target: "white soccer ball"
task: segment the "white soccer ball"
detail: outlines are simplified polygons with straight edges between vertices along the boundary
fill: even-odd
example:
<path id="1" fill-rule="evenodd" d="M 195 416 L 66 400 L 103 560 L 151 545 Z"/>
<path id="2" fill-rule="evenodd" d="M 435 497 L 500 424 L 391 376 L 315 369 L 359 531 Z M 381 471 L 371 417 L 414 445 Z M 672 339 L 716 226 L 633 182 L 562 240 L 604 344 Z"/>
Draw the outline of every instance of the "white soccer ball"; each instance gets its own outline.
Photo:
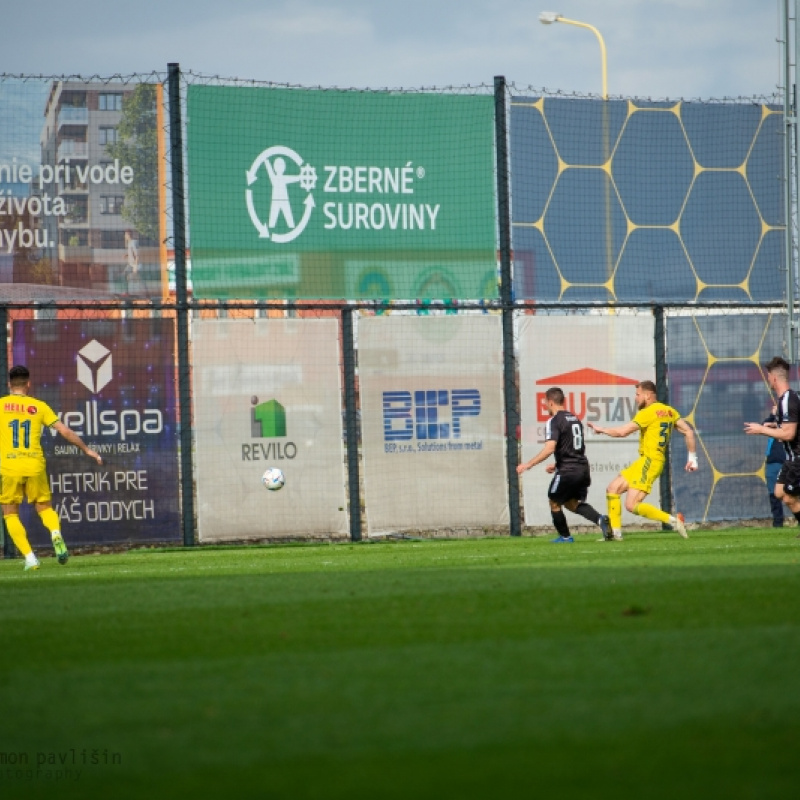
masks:
<path id="1" fill-rule="evenodd" d="M 262 482 L 267 489 L 272 491 L 276 491 L 282 488 L 285 483 L 285 476 L 281 469 L 273 467 L 267 469 L 262 476 Z"/>

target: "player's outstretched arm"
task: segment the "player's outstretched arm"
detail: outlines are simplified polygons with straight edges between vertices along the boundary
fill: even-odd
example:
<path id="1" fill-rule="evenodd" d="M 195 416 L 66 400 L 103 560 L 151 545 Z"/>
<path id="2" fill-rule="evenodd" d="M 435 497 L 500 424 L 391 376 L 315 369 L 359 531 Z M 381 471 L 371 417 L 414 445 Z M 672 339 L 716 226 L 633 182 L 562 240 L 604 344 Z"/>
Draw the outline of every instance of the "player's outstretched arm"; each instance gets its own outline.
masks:
<path id="1" fill-rule="evenodd" d="M 69 442 L 77 446 L 88 456 L 96 461 L 100 465 L 102 465 L 102 457 L 94 450 L 86 445 L 82 438 L 63 423 L 57 420 L 52 426 L 59 434 Z"/>
<path id="2" fill-rule="evenodd" d="M 797 429 L 797 423 L 785 422 L 779 427 L 772 428 L 765 424 L 746 422 L 744 425 L 744 432 L 748 435 L 761 435 L 768 436 L 780 441 L 790 441 L 794 439 Z"/>
<path id="3" fill-rule="evenodd" d="M 545 460 L 555 452 L 556 442 L 552 440 L 548 440 L 541 451 L 529 461 L 518 465 L 517 469 L 517 473 L 520 474 Z"/>
<path id="4" fill-rule="evenodd" d="M 697 471 L 699 467 L 696 450 L 696 437 L 692 426 L 683 419 L 679 419 L 675 425 L 676 429 L 685 437 L 688 454 L 687 462 L 685 468 L 686 471 Z"/>
<path id="5" fill-rule="evenodd" d="M 632 421 L 621 426 L 615 427 L 606 427 L 597 425 L 591 422 L 587 422 L 588 427 L 595 432 L 602 435 L 606 435 L 613 438 L 624 438 L 639 430 L 639 425 Z"/>

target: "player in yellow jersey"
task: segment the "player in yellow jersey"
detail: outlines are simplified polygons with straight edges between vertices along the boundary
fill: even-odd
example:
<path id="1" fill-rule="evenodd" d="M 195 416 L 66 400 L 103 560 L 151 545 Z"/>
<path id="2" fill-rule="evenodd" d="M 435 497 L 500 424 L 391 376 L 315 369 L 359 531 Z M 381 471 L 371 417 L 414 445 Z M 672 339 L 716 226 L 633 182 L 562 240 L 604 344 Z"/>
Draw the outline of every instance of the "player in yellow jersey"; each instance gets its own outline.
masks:
<path id="1" fill-rule="evenodd" d="M 103 464 L 100 455 L 86 445 L 80 437 L 61 421 L 47 404 L 29 395 L 30 385 L 30 371 L 24 366 L 14 366 L 9 373 L 9 394 L 0 399 L 0 502 L 7 531 L 25 559 L 25 570 L 38 569 L 39 562 L 32 550 L 24 527 L 19 518 L 19 508 L 24 496 L 34 506 L 51 536 L 59 564 L 66 564 L 69 554 L 60 531 L 60 520 L 51 503 L 51 495 L 45 460 L 40 441 L 43 428 L 52 428 L 98 463 Z"/>
<path id="2" fill-rule="evenodd" d="M 626 493 L 625 508 L 630 512 L 649 519 L 672 525 L 683 538 L 688 538 L 683 514 L 671 515 L 643 501 L 650 492 L 653 484 L 663 470 L 671 434 L 675 428 L 686 438 L 688 457 L 685 469 L 690 472 L 698 470 L 694 429 L 673 408 L 657 401 L 655 384 L 651 381 L 643 381 L 636 385 L 635 400 L 638 412 L 630 422 L 624 425 L 612 428 L 600 426 L 587 422 L 588 426 L 597 433 L 616 438 L 624 438 L 638 431 L 640 436 L 639 445 L 639 458 L 621 472 L 607 487 L 608 514 L 611 532 L 606 538 L 610 540 L 622 540 L 622 511 L 621 496 Z"/>

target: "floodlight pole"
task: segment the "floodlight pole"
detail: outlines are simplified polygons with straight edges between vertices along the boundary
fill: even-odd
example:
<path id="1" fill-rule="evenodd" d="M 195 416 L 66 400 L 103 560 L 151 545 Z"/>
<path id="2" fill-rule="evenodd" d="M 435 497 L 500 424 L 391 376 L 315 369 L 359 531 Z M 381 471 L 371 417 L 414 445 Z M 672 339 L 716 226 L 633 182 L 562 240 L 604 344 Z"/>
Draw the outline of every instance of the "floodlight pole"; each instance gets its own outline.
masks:
<path id="1" fill-rule="evenodd" d="M 797 203 L 800 196 L 800 176 L 798 169 L 797 66 L 797 60 L 800 55 L 800 43 L 797 24 L 798 0 L 783 0 L 781 6 L 782 24 L 783 96 L 784 137 L 784 216 L 785 283 L 787 318 L 786 324 L 785 355 L 791 364 L 798 362 L 797 343 L 797 325 L 795 312 L 798 272 L 797 264 L 798 250 L 798 214 Z"/>
<path id="2" fill-rule="evenodd" d="M 566 18 L 555 12 L 549 12 L 545 11 L 540 14 L 539 19 L 542 24 L 562 23 L 572 25 L 590 30 L 596 37 L 599 43 L 601 54 L 602 94 L 602 99 L 608 100 L 607 71 L 607 57 L 606 46 L 603 38 L 598 29 L 590 24 L 577 21 Z"/>
<path id="3" fill-rule="evenodd" d="M 611 293 L 612 279 L 614 269 L 613 246 L 613 237 L 611 213 L 611 189 L 610 185 L 611 175 L 608 93 L 607 68 L 607 54 L 605 42 L 598 29 L 590 24 L 566 18 L 556 12 L 544 11 L 539 14 L 539 21 L 543 24 L 563 23 L 587 29 L 591 31 L 596 37 L 600 46 L 601 60 L 602 93 L 603 107 L 603 161 L 602 168 L 607 174 L 605 185 L 606 244 L 607 286 Z"/>
<path id="4" fill-rule="evenodd" d="M 789 233 L 789 245 L 787 249 L 787 267 L 788 275 L 787 290 L 789 338 L 788 352 L 790 363 L 797 363 L 798 359 L 797 345 L 798 333 L 796 314 L 796 305 L 798 274 L 798 203 L 800 197 L 800 164 L 798 164 L 798 149 L 800 145 L 798 125 L 797 67 L 800 54 L 800 29 L 798 25 L 798 0 L 794 0 L 793 25 L 791 29 L 787 10 L 785 51 L 786 67 L 786 81 L 785 94 L 788 113 L 787 126 L 787 151 L 790 159 L 787 165 L 786 178 L 789 189 L 789 200 L 786 213 L 786 226 Z M 792 56 L 790 29 L 794 34 L 794 51 Z M 792 174 L 794 174 L 794 195 L 792 200 Z"/>

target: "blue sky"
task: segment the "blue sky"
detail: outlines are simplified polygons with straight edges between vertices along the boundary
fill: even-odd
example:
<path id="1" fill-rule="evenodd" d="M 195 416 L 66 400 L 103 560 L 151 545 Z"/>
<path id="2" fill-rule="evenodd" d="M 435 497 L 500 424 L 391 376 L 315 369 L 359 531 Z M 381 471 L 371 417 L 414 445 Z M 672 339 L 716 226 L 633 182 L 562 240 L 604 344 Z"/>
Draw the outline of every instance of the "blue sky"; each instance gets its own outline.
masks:
<path id="1" fill-rule="evenodd" d="M 540 11 L 551 10 L 598 27 L 607 45 L 609 94 L 658 99 L 744 97 L 772 95 L 780 81 L 780 0 L 402 0 L 226 0 L 146 0 L 124 5 L 101 0 L 40 0 L 14 4 L 13 13 L 4 15 L 0 73 L 13 74 L 105 76 L 165 71 L 167 62 L 179 62 L 184 70 L 210 75 L 318 86 L 415 88 L 490 84 L 497 74 L 522 87 L 600 94 L 600 49 L 592 32 L 562 24 L 544 26 L 537 21 Z"/>

